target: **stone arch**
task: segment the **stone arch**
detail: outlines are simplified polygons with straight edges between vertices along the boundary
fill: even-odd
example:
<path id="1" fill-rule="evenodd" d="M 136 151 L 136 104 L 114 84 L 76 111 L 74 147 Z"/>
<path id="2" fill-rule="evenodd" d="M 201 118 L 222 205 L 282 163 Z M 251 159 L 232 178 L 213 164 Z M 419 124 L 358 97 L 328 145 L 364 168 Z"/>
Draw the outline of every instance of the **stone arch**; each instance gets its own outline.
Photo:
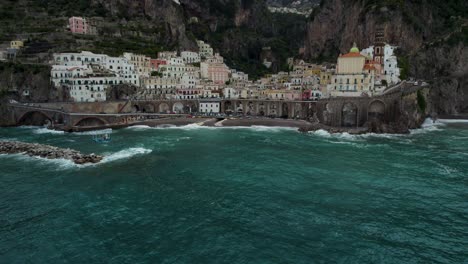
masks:
<path id="1" fill-rule="evenodd" d="M 53 119 L 54 123 L 59 124 L 63 124 L 64 122 L 64 117 L 62 113 L 56 113 L 53 115 Z"/>
<path id="2" fill-rule="evenodd" d="M 294 106 L 294 118 L 300 118 L 301 116 L 302 109 L 302 105 L 300 103 L 296 103 Z"/>
<path id="3" fill-rule="evenodd" d="M 254 111 L 254 104 L 251 100 L 250 102 L 248 102 L 245 110 L 245 114 L 248 115 L 252 115 L 252 114 Z"/>
<path id="4" fill-rule="evenodd" d="M 278 113 L 277 104 L 274 102 L 270 102 L 268 106 L 269 114 L 270 117 L 276 117 Z"/>
<path id="5" fill-rule="evenodd" d="M 227 101 L 224 103 L 225 109 L 225 113 L 232 113 L 233 111 L 233 106 L 231 101 Z"/>
<path id="6" fill-rule="evenodd" d="M 136 104 L 135 103 L 132 107 L 132 112 L 135 113 L 140 112 L 140 106 Z"/>
<path id="7" fill-rule="evenodd" d="M 181 102 L 177 102 L 173 104 L 173 109 L 171 110 L 175 113 L 179 114 L 184 113 L 184 106 Z"/>
<path id="8" fill-rule="evenodd" d="M 168 104 L 166 103 L 161 103 L 159 106 L 159 112 L 162 113 L 168 113 L 170 110 L 170 108 Z"/>
<path id="9" fill-rule="evenodd" d="M 322 118 L 323 123 L 327 125 L 332 125 L 332 121 L 335 114 L 334 108 L 332 103 L 330 102 L 328 102 L 323 105 Z M 320 112 L 319 115 L 320 117 Z M 338 125 L 337 123 L 336 125 Z"/>
<path id="10" fill-rule="evenodd" d="M 75 126 L 84 127 L 90 126 L 88 127 L 97 126 L 101 126 L 106 125 L 107 122 L 104 120 L 100 118 L 96 117 L 86 117 L 81 119 L 75 123 Z"/>
<path id="11" fill-rule="evenodd" d="M 265 116 L 266 112 L 265 114 L 265 107 L 264 103 L 260 103 L 258 106 L 258 115 L 261 116 Z"/>
<path id="12" fill-rule="evenodd" d="M 236 113 L 242 114 L 244 111 L 244 107 L 242 102 L 241 101 L 237 101 L 236 104 Z"/>
<path id="13" fill-rule="evenodd" d="M 41 126 L 52 123 L 52 119 L 49 116 L 44 113 L 40 111 L 29 111 L 31 112 L 27 112 L 21 116 L 18 120 L 18 125 L 24 125 Z"/>
<path id="14" fill-rule="evenodd" d="M 153 104 L 149 103 L 148 103 L 144 105 L 143 104 L 141 111 L 144 113 L 153 113 L 155 112 L 155 108 Z"/>
<path id="15" fill-rule="evenodd" d="M 357 106 L 353 103 L 349 102 L 345 102 L 347 103 L 344 103 L 342 108 L 341 125 L 345 127 L 353 127 L 357 126 L 357 118 L 358 110 Z"/>
<path id="16" fill-rule="evenodd" d="M 368 120 L 383 120 L 385 116 L 385 107 L 386 109 L 385 103 L 381 100 L 375 100 L 371 102 L 368 107 Z"/>
<path id="17" fill-rule="evenodd" d="M 283 118 L 287 118 L 285 119 L 289 118 L 289 108 L 288 103 L 284 102 L 283 101 L 281 108 L 281 117 Z"/>

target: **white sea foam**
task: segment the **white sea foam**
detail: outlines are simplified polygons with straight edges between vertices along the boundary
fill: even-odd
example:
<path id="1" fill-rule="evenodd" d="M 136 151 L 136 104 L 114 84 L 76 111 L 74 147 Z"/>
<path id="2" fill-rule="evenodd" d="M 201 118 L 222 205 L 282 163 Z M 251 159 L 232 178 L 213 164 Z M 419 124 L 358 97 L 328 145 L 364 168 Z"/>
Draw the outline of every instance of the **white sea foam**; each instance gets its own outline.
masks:
<path id="1" fill-rule="evenodd" d="M 168 124 L 166 125 L 161 125 L 154 127 L 147 126 L 145 125 L 141 125 L 129 127 L 126 129 L 144 130 L 149 129 L 162 130 L 160 129 L 183 130 L 207 130 L 230 129 L 240 129 L 257 131 L 266 132 L 272 132 L 292 130 L 296 131 L 298 129 L 293 127 L 263 126 L 215 126 L 217 127 L 209 126 L 203 126 L 194 122 L 193 124 L 190 124 L 182 126 L 177 126 Z"/>
<path id="2" fill-rule="evenodd" d="M 62 131 L 53 130 L 46 128 L 39 128 L 34 130 L 33 129 L 33 133 L 38 134 L 63 134 L 66 132 Z"/>
<path id="3" fill-rule="evenodd" d="M 138 130 L 152 129 L 150 128 L 152 127 L 145 125 L 137 125 L 133 126 L 127 127 L 127 129 Z"/>
<path id="4" fill-rule="evenodd" d="M 421 134 L 431 132 L 443 130 L 440 128 L 447 125 L 446 124 L 441 122 L 440 121 L 440 120 L 435 121 L 430 118 L 427 118 L 421 126 L 422 127 L 418 129 L 414 129 L 410 130 L 410 134 L 414 135 L 417 134 Z"/>
<path id="5" fill-rule="evenodd" d="M 11 157 L 19 160 L 22 162 L 29 162 L 33 161 L 42 163 L 50 165 L 53 165 L 52 168 L 56 168 L 60 170 L 61 170 L 74 167 L 83 166 L 81 165 L 76 165 L 73 161 L 65 159 L 49 159 L 40 157 L 25 155 L 27 154 L 18 153 L 16 154 L 1 154 L 0 157 Z"/>
<path id="6" fill-rule="evenodd" d="M 143 148 L 128 148 L 109 155 L 105 156 L 102 162 L 104 163 L 111 162 L 124 159 L 128 159 L 134 156 L 148 154 L 152 152 L 152 150 Z"/>
<path id="7" fill-rule="evenodd" d="M 77 135 L 93 135 L 97 133 L 97 132 L 102 133 L 112 133 L 113 130 L 111 129 L 104 129 L 102 130 L 85 131 L 83 132 L 73 132 L 70 134 Z"/>
<path id="8" fill-rule="evenodd" d="M 459 123 L 468 123 L 468 120 L 466 119 L 438 119 L 437 121 L 440 123 L 444 124 Z"/>
<path id="9" fill-rule="evenodd" d="M 348 132 L 338 133 L 331 133 L 325 130 L 321 129 L 322 130 L 313 131 L 308 133 L 321 137 L 328 138 L 332 138 L 345 140 L 354 141 L 362 140 L 368 138 L 384 138 L 391 139 L 400 138 L 404 136 L 405 135 L 395 134 L 382 134 L 370 133 L 355 135 L 349 134 Z"/>

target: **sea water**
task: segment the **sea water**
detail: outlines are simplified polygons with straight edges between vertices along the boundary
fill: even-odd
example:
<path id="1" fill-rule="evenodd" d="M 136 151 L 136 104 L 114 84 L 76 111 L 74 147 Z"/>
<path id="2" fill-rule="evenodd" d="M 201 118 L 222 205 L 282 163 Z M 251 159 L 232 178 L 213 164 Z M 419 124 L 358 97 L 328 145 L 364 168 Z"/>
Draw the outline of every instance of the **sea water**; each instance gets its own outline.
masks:
<path id="1" fill-rule="evenodd" d="M 62 133 L 36 127 L 0 128 L 0 139 L 42 143 L 106 156 L 101 164 L 80 166 L 64 160 L 48 160 L 18 155 L 0 155 L 0 263 L 468 263 L 468 124 L 426 124 L 422 129 L 413 131 L 410 135 L 331 135 L 324 131 L 302 134 L 293 129 L 256 127 L 250 128 L 205 128 L 194 125 L 184 127 L 152 128 L 143 126 L 113 131 L 111 144 L 96 144 L 89 133 Z"/>

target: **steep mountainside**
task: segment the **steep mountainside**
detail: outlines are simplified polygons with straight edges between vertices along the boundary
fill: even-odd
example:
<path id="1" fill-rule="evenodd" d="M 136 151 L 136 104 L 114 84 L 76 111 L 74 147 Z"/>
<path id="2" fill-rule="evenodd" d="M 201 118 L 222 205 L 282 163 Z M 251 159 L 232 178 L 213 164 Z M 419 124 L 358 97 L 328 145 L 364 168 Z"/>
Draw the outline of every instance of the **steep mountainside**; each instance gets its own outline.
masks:
<path id="1" fill-rule="evenodd" d="M 434 88 L 432 92 L 432 100 L 434 112 L 451 114 L 468 111 L 468 5 L 468 1 L 462 0 L 450 0 L 446 1 L 430 0 L 407 1 L 391 0 L 382 1 L 372 0 L 328 0 L 322 2 L 320 10 L 314 12 L 307 27 L 306 38 L 306 57 L 320 61 L 334 61 L 340 52 L 345 53 L 354 41 L 361 47 L 372 45 L 377 27 L 384 27 L 386 42 L 400 46 L 400 61 L 409 75 L 417 78 L 433 80 Z"/>
<path id="2" fill-rule="evenodd" d="M 275 71 L 284 67 L 286 57 L 296 55 L 303 44 L 306 21 L 304 17 L 291 15 L 271 14 L 268 10 L 265 0 L 179 0 L 180 4 L 173 0 L 82 0 L 76 1 L 54 0 L 6 0 L 0 2 L 0 41 L 9 41 L 17 35 L 26 36 L 34 45 L 50 47 L 49 51 L 71 51 L 84 49 L 116 55 L 126 50 L 154 56 L 160 49 L 195 49 L 195 39 L 201 39 L 209 42 L 226 58 L 229 65 L 247 72 L 256 77 L 270 71 Z M 73 36 L 65 33 L 66 22 L 69 16 L 80 16 L 93 17 L 98 27 L 98 36 Z M 271 70 L 266 69 L 261 63 L 266 55 L 274 63 Z M 271 54 L 262 53 L 263 47 L 271 47 Z"/>

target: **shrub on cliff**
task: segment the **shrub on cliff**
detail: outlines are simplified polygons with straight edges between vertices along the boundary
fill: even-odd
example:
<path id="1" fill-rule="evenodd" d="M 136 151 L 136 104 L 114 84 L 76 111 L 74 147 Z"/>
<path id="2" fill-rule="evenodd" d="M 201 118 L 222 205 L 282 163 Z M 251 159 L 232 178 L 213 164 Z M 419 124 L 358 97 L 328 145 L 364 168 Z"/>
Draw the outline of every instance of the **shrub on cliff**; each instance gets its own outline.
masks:
<path id="1" fill-rule="evenodd" d="M 426 112 L 427 104 L 425 97 L 422 93 L 421 90 L 418 90 L 417 95 L 417 102 L 419 109 L 422 113 L 424 113 Z"/>

